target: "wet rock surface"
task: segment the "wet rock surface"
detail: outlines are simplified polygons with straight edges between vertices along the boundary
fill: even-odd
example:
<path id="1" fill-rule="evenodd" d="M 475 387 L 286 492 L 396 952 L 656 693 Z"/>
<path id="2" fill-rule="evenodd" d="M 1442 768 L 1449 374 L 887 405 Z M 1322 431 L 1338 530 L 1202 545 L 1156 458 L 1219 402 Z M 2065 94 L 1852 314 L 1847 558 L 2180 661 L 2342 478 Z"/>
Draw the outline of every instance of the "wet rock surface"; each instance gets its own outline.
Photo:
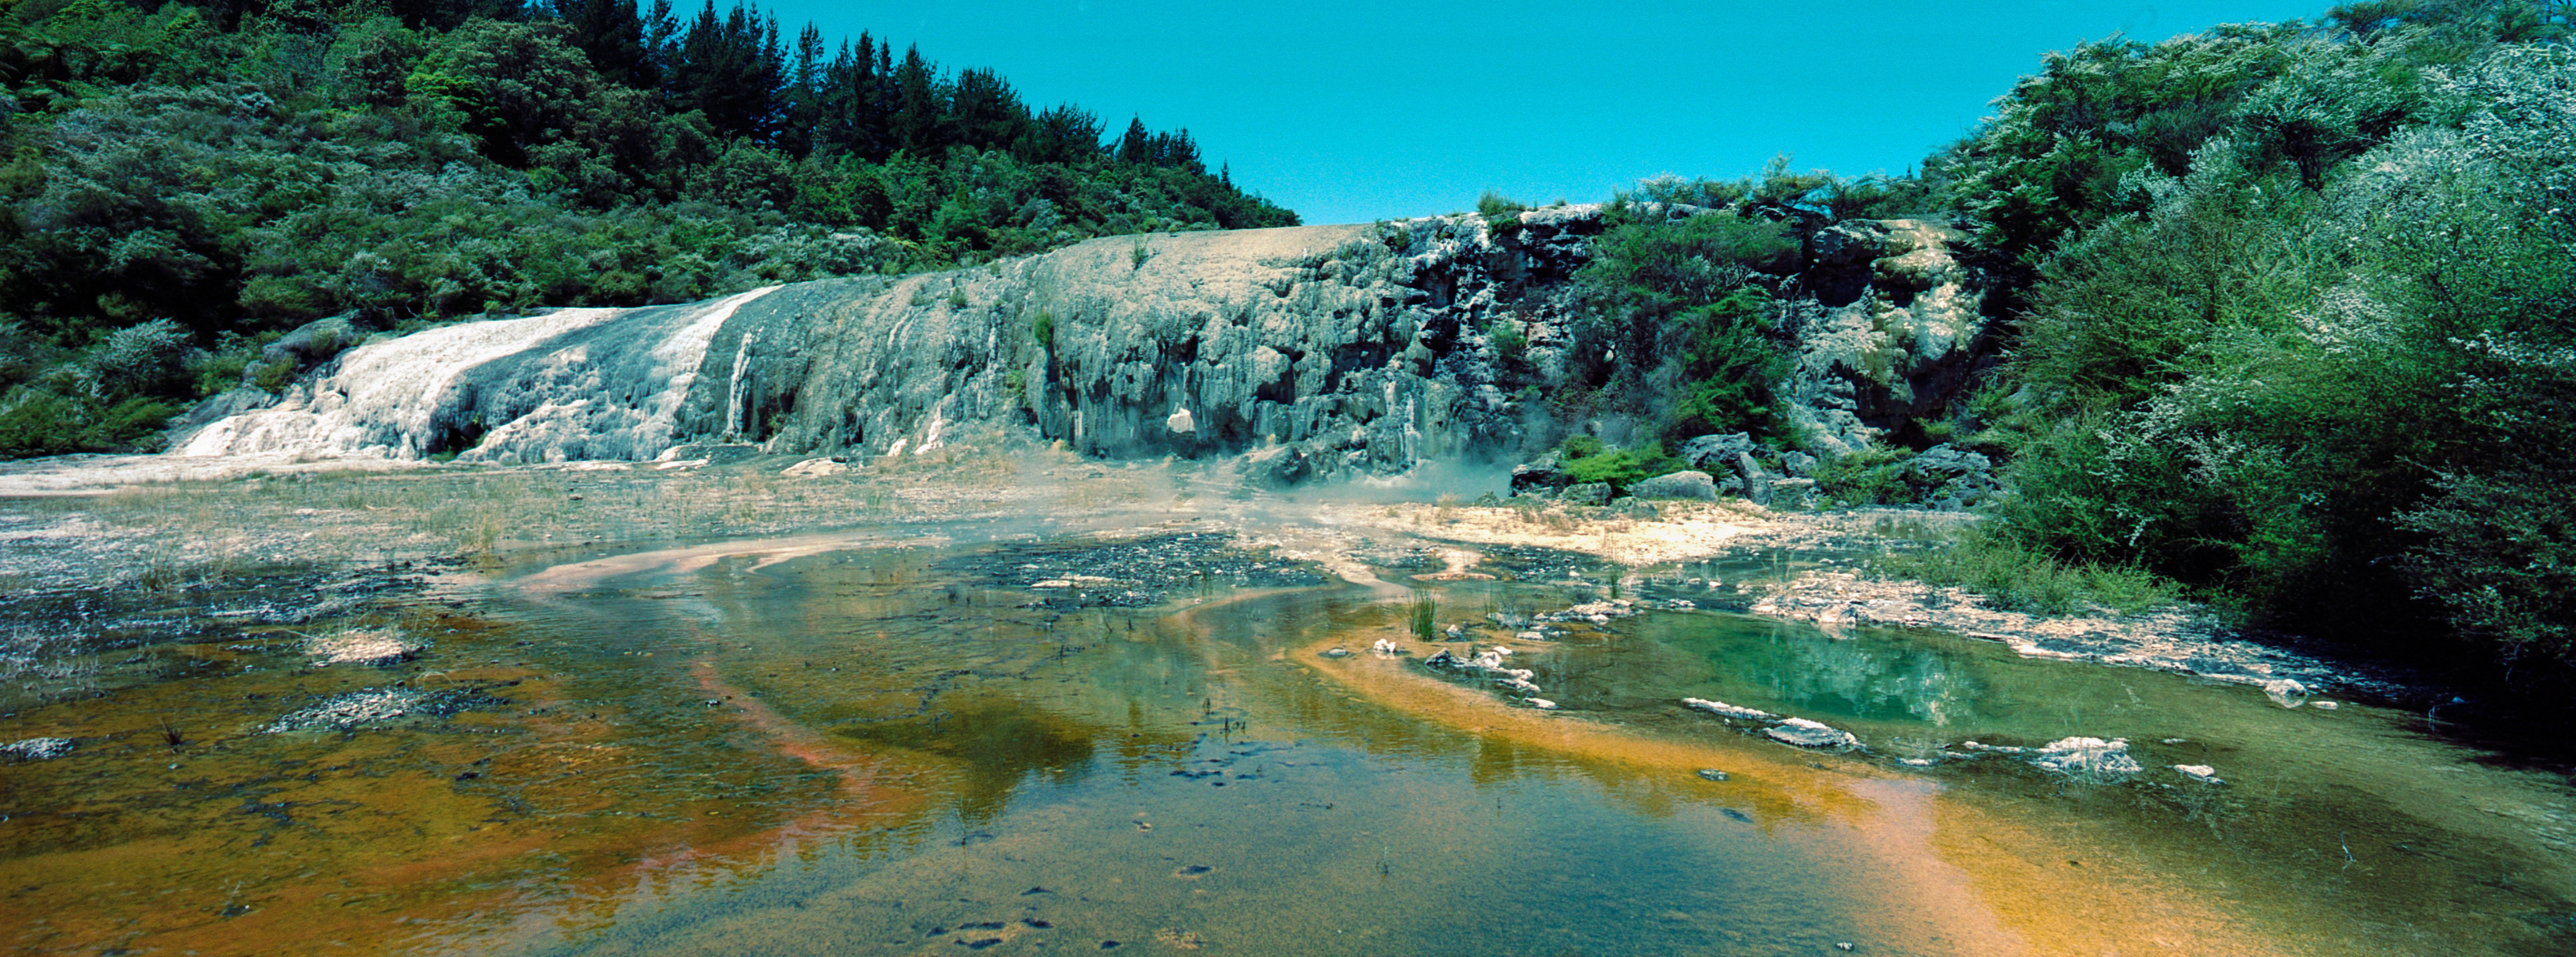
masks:
<path id="1" fill-rule="evenodd" d="M 460 689 L 421 690 L 396 687 L 364 689 L 336 694 L 308 706 L 279 716 L 262 730 L 266 733 L 325 731 L 345 731 L 409 720 L 434 720 L 471 710 L 507 707 L 510 701 L 478 690 Z"/>
<path id="2" fill-rule="evenodd" d="M 1777 724 L 1763 730 L 1766 736 L 1783 743 L 1806 748 L 1836 748 L 1856 746 L 1859 742 L 1851 733 L 1808 719 L 1791 717 L 1783 719 Z"/>
<path id="3" fill-rule="evenodd" d="M 1113 607 L 1142 608 L 1158 605 L 1177 592 L 1195 587 L 1280 588 L 1324 585 L 1328 578 L 1314 565 L 1247 548 L 1232 533 L 1206 532 L 1172 534 L 1109 542 L 1072 542 L 1003 546 L 984 553 L 946 560 L 939 570 L 997 587 L 1026 589 L 1036 594 L 1031 604 L 1051 608 Z"/>
<path id="4" fill-rule="evenodd" d="M 15 761 L 27 761 L 48 760 L 69 754 L 75 748 L 72 739 L 57 737 L 34 737 L 0 744 L 0 759 Z"/>

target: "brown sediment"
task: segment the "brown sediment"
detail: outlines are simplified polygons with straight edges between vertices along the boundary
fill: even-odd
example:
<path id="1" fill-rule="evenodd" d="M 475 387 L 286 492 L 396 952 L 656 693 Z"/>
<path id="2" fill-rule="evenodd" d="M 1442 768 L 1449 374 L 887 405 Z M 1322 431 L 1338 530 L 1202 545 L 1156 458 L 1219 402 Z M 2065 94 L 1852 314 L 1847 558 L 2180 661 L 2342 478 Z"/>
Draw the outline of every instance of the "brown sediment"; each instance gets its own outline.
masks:
<path id="1" fill-rule="evenodd" d="M 1800 751 L 1735 735 L 1689 741 L 1560 712 L 1513 706 L 1482 690 L 1452 684 L 1408 666 L 1406 658 L 1320 657 L 1325 648 L 1376 636 L 1340 635 L 1294 649 L 1287 655 L 1380 705 L 1477 735 L 1555 751 L 1577 761 L 1616 766 L 1607 775 L 1687 782 L 1699 768 L 1723 768 L 1729 779 L 1690 793 L 1747 810 L 1776 839 L 1807 843 L 1813 858 L 1850 868 L 1854 915 L 1876 938 L 1928 953 L 1995 954 L 2133 954 L 2278 955 L 2291 934 L 2260 932 L 2217 901 L 2163 877 L 2115 847 L 2073 845 L 2023 823 L 2004 820 L 1946 795 L 1936 783 L 1896 774 L 1852 758 Z M 1391 629 L 1383 637 L 1410 646 L 1409 637 Z"/>
<path id="2" fill-rule="evenodd" d="M 143 687 L 100 702 L 50 709 L 32 730 L 82 740 L 82 760 L 11 767 L 0 790 L 18 815 L 0 833 L 0 944 L 28 953 L 161 950 L 216 954 L 296 954 L 340 950 L 379 951 L 520 932 L 551 932 L 604 921 L 640 883 L 678 871 L 739 873 L 766 867 L 804 843 L 912 806 L 900 783 L 863 759 L 789 723 L 755 702 L 705 730 L 749 729 L 761 742 L 712 772 L 787 798 L 755 806 L 659 786 L 671 772 L 667 750 L 631 743 L 627 717 L 530 668 L 496 666 L 447 669 L 439 686 L 511 687 L 512 702 L 504 712 L 460 712 L 433 735 L 380 730 L 319 737 L 268 735 L 243 727 L 188 727 L 181 747 L 162 747 L 159 714 L 208 714 L 203 689 L 184 682 Z M 336 669 L 301 679 L 280 674 L 255 686 L 230 678 L 225 693 L 285 694 L 338 676 Z M 507 629 L 478 628 L 474 619 L 439 617 L 459 648 Z M 821 790 L 800 784 L 799 766 L 838 771 Z"/>

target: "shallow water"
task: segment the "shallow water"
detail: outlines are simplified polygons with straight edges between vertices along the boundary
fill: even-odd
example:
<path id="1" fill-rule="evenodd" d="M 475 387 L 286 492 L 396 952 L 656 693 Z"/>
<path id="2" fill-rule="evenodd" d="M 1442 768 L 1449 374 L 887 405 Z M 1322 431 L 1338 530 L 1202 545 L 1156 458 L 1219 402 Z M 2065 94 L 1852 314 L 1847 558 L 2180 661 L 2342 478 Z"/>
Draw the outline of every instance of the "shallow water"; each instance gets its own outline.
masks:
<path id="1" fill-rule="evenodd" d="M 393 624 L 437 642 L 417 660 L 381 668 L 307 666 L 289 635 L 252 635 L 164 648 L 176 678 L 0 719 L 0 738 L 69 735 L 81 750 L 0 773 L 0 870 L 9 946 L 34 953 L 166 948 L 228 954 L 358 949 L 488 953 L 953 953 L 1074 949 L 1270 953 L 1828 953 L 1839 942 L 1873 953 L 2568 953 L 2568 784 L 2426 736 L 2417 718 L 2354 704 L 2284 709 L 2254 690 L 2147 672 L 2021 659 L 2000 646 L 1946 635 L 1873 629 L 1842 635 L 1725 612 L 1656 612 L 1525 644 L 1488 625 L 1565 711 L 1544 714 L 1420 667 L 1400 608 L 1407 588 L 1426 588 L 1445 623 L 1596 598 L 1620 578 L 1599 564 L 1545 552 L 1493 556 L 1500 582 L 1423 583 L 1382 566 L 1389 588 L 1319 583 L 1313 571 L 1168 539 L 1145 551 L 1027 543 L 850 548 L 826 540 L 601 558 L 508 578 L 479 600 L 414 607 Z M 1947 760 L 1966 741 L 2033 746 L 2064 736 L 2126 737 L 2147 770 L 2129 783 L 2071 780 L 2002 755 Z M 277 716 L 342 693 L 398 685 L 461 708 L 345 731 L 265 733 Z M 1676 704 L 1685 695 L 1799 715 L 1857 732 L 1866 752 L 1801 752 Z M 1722 603 L 1732 591 L 1687 580 L 1782 574 L 1786 555 L 1627 575 L 1626 588 Z M 1319 657 L 1381 637 L 1404 640 L 1411 657 Z M 2171 764 L 2214 765 L 2223 787 L 2180 779 Z"/>

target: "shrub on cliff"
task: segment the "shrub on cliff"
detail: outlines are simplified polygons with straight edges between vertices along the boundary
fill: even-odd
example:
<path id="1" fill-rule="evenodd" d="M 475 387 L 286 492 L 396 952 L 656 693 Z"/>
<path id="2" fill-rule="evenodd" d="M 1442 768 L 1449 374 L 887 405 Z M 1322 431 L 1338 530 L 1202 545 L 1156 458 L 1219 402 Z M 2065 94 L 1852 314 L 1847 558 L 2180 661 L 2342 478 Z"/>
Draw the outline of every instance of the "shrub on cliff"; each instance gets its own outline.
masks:
<path id="1" fill-rule="evenodd" d="M 1674 440 L 1702 434 L 1744 431 L 1776 437 L 1784 432 L 1771 391 L 1790 363 L 1776 332 L 1777 306 L 1762 288 L 1747 283 L 1757 270 L 1774 270 L 1797 255 L 1798 245 L 1783 222 L 1718 213 L 1706 213 L 1668 221 L 1659 218 L 1616 224 L 1594 243 L 1594 257 L 1575 277 L 1583 311 L 1573 327 L 1572 371 L 1587 385 L 1602 390 L 1624 410 L 1657 422 L 1657 434 Z"/>

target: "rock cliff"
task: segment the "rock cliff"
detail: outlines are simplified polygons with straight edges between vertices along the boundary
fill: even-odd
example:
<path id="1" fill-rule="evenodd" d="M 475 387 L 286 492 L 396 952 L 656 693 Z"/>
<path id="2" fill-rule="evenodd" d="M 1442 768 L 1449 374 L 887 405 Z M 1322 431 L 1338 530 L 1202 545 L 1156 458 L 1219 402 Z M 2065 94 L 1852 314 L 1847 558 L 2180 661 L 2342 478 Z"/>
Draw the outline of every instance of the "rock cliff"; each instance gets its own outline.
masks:
<path id="1" fill-rule="evenodd" d="M 1604 224 L 1601 206 L 1560 206 L 1495 219 L 1467 214 L 1370 225 L 1166 234 L 1094 240 L 1051 253 L 942 273 L 829 280 L 758 290 L 705 303 L 620 310 L 568 309 L 539 316 L 457 324 L 397 338 L 381 336 L 326 362 L 273 401 L 227 397 L 223 415 L 173 442 L 178 455 L 278 452 L 408 459 L 449 455 L 468 460 L 650 459 L 682 443 L 748 442 L 778 453 L 900 454 L 938 447 L 964 429 L 1009 425 L 1101 457 L 1243 454 L 1256 476 L 1279 484 L 1339 474 L 1401 472 L 1420 460 L 1520 452 L 1542 413 L 1526 405 L 1566 376 L 1573 277 Z M 1872 442 L 1944 403 L 1984 356 L 1978 280 L 1949 253 L 1961 237 L 1938 224 L 1857 220 L 1802 230 L 1802 261 L 1768 281 L 1787 303 L 1783 326 L 1799 362 L 1784 391 L 1818 447 L 1831 454 Z M 1678 206 L 1660 215 L 1728 215 Z"/>

